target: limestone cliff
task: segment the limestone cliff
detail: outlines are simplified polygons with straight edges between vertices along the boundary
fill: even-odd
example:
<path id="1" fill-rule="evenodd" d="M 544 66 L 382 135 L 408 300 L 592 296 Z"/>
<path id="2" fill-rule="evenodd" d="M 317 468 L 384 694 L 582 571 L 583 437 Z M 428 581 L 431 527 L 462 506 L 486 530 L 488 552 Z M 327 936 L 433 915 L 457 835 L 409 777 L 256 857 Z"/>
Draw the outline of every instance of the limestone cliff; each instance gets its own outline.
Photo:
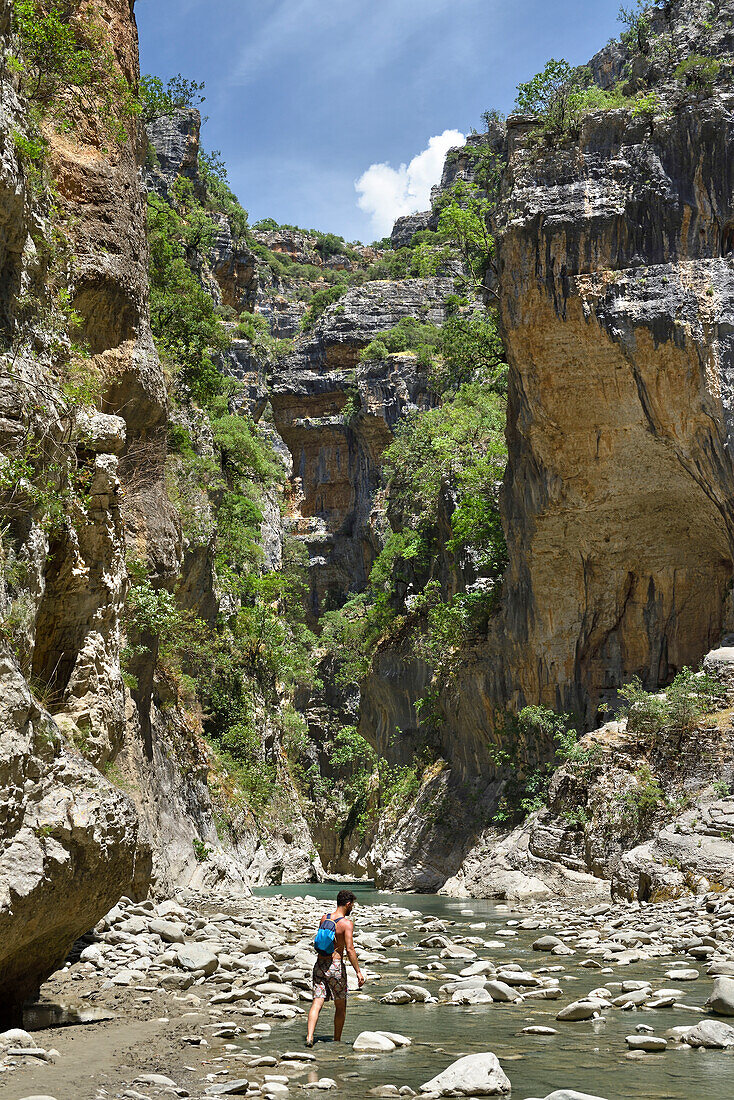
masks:
<path id="1" fill-rule="evenodd" d="M 125 735 L 125 692 L 119 666 L 121 606 L 125 588 L 122 491 L 118 475 L 118 455 L 151 436 L 165 416 L 165 393 L 147 322 L 147 280 L 136 140 L 131 137 L 106 150 L 104 126 L 91 116 L 74 137 L 48 132 L 50 168 L 58 190 L 60 229 L 24 147 L 25 107 L 4 59 L 0 83 L 2 150 L 0 197 L 3 226 L 3 350 L 0 413 L 2 428 L 2 638 L 3 660 L 2 780 L 4 809 L 0 834 L 0 902 L 3 1018 L 7 1019 L 62 959 L 71 941 L 91 924 L 121 892 L 145 891 L 150 875 L 150 851 L 130 800 L 97 771 L 118 752 Z M 64 337 L 63 303 L 71 298 L 89 347 L 88 377 L 97 380 L 104 395 L 103 412 L 81 411 L 69 393 L 69 346 Z M 105 7 L 116 71 L 134 81 L 138 44 L 127 4 Z M 153 483 L 148 500 L 156 502 L 162 554 L 173 562 L 176 539 L 167 503 Z M 11 6 L 4 2 L 0 14 L 4 48 L 9 46 Z M 147 523 L 142 505 L 134 511 L 141 538 Z"/>
<path id="2" fill-rule="evenodd" d="M 370 282 L 350 290 L 334 305 L 328 307 L 311 332 L 300 338 L 292 355 L 284 360 L 273 375 L 270 396 L 276 428 L 291 453 L 295 483 L 294 531 L 304 540 L 310 553 L 311 611 L 315 621 L 321 612 L 342 604 L 348 594 L 363 590 L 373 561 L 381 545 L 379 517 L 373 515 L 381 474 L 380 458 L 401 415 L 431 404 L 426 370 L 417 366 L 414 356 L 396 356 L 381 364 L 359 363 L 360 351 L 379 333 L 397 324 L 403 318 L 419 315 L 440 324 L 444 317 L 444 300 L 454 287 L 449 278 Z"/>

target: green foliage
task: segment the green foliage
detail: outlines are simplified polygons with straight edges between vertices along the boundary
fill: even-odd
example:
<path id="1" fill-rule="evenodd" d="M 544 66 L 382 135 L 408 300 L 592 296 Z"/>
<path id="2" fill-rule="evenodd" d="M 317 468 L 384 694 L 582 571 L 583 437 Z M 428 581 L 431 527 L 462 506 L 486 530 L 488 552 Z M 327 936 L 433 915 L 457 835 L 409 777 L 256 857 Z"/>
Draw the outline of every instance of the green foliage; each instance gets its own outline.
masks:
<path id="1" fill-rule="evenodd" d="M 589 813 L 586 807 L 576 807 L 572 809 L 564 811 L 561 816 L 569 825 L 581 827 L 589 823 L 590 819 Z"/>
<path id="2" fill-rule="evenodd" d="M 187 261 L 187 254 L 210 243 L 211 224 L 205 226 L 200 210 L 179 212 L 155 194 L 148 194 L 148 236 L 150 252 L 151 324 L 158 349 L 162 356 L 177 369 L 181 381 L 194 399 L 204 404 L 223 391 L 224 381 L 214 362 L 213 355 L 229 346 L 229 337 L 215 310 L 212 298 L 202 287 Z M 190 197 L 184 188 L 179 188 L 183 204 Z"/>
<path id="3" fill-rule="evenodd" d="M 144 563 L 134 559 L 128 562 L 128 573 L 131 581 L 126 598 L 124 620 L 127 633 L 132 637 L 140 653 L 150 647 L 141 640 L 155 638 L 166 640 L 178 622 L 180 615 L 173 596 L 168 590 L 154 588 Z"/>
<path id="4" fill-rule="evenodd" d="M 48 149 L 48 143 L 38 130 L 32 129 L 29 134 L 24 134 L 14 128 L 11 132 L 11 139 L 18 155 L 25 169 L 26 178 L 32 190 L 40 191 L 45 183 L 45 160 Z"/>
<path id="5" fill-rule="evenodd" d="M 238 338 L 248 340 L 252 346 L 253 354 L 264 362 L 276 361 L 293 351 L 293 340 L 274 339 L 270 334 L 269 327 L 267 320 L 262 314 L 252 313 L 243 313 L 237 325 L 236 334 Z"/>
<path id="6" fill-rule="evenodd" d="M 316 248 L 322 255 L 325 258 L 336 255 L 343 254 L 345 250 L 345 243 L 343 238 L 332 233 L 318 234 Z"/>
<path id="7" fill-rule="evenodd" d="M 544 129 L 549 132 L 562 133 L 567 130 L 572 117 L 571 98 L 588 84 L 588 74 L 584 71 L 574 68 L 564 59 L 558 60 L 551 58 L 546 64 L 543 70 L 528 81 L 518 85 L 515 106 L 517 110 L 523 113 L 536 115 L 541 119 Z"/>
<path id="8" fill-rule="evenodd" d="M 411 317 L 404 318 L 390 330 L 378 334 L 361 353 L 360 357 L 363 362 L 384 360 L 389 354 L 411 350 L 416 352 L 419 362 L 430 370 L 430 380 L 433 392 L 444 395 L 456 392 L 462 384 L 478 378 L 498 393 L 506 392 L 507 367 L 502 343 L 497 328 L 497 318 L 494 310 L 465 310 L 456 306 L 442 328 L 427 322 L 420 322 Z"/>
<path id="9" fill-rule="evenodd" d="M 207 846 L 199 837 L 194 837 L 192 843 L 197 862 L 204 862 L 208 859 L 212 852 L 212 849 Z"/>
<path id="10" fill-rule="evenodd" d="M 352 770 L 365 767 L 371 773 L 377 764 L 377 756 L 374 750 L 354 726 L 347 726 L 341 728 L 335 736 L 329 759 L 330 765 L 336 769 L 343 768 Z"/>
<path id="11" fill-rule="evenodd" d="M 503 399 L 479 383 L 461 387 L 451 402 L 401 421 L 383 459 L 388 488 L 389 514 L 395 528 L 372 565 L 367 591 L 350 599 L 342 608 L 322 615 L 322 641 L 335 662 L 334 680 L 341 686 L 359 682 L 367 671 L 372 654 L 384 632 L 398 630 L 407 611 L 423 620 L 423 631 L 417 647 L 442 668 L 460 640 L 482 631 L 493 603 L 496 581 L 505 569 L 506 551 L 497 502 L 497 485 L 506 463 Z M 455 487 L 456 499 L 449 550 L 456 555 L 471 547 L 487 579 L 482 590 L 444 600 L 439 584 L 429 575 L 437 544 L 439 499 L 444 486 L 449 482 Z M 414 592 L 407 604 L 405 595 L 409 589 Z"/>
<path id="12" fill-rule="evenodd" d="M 379 336 L 372 340 L 360 354 L 360 360 L 364 362 L 377 361 L 383 361 L 390 353 L 387 345 L 382 338 Z"/>
<path id="13" fill-rule="evenodd" d="M 477 185 L 459 181 L 450 191 L 450 199 L 441 210 L 438 229 L 439 236 L 456 250 L 463 262 L 466 273 L 464 280 L 469 286 L 481 293 L 485 285 L 487 275 L 492 265 L 495 248 L 493 238 L 489 228 L 489 218 L 494 206 L 494 200 L 482 192 Z"/>
<path id="14" fill-rule="evenodd" d="M 148 74 L 141 77 L 140 86 L 140 93 L 143 120 L 147 123 L 159 117 L 171 115 L 178 109 L 196 108 L 206 100 L 202 93 L 205 89 L 205 84 L 189 80 L 180 74 L 170 78 L 165 84 L 160 78 Z"/>
<path id="15" fill-rule="evenodd" d="M 646 55 L 650 50 L 650 35 L 652 8 L 648 0 L 635 0 L 630 7 L 621 6 L 618 15 L 618 19 L 626 28 L 621 37 L 622 43 L 629 49 Z"/>
<path id="16" fill-rule="evenodd" d="M 720 798 L 730 798 L 732 791 L 732 783 L 722 780 L 716 780 L 712 785 L 715 794 Z"/>
<path id="17" fill-rule="evenodd" d="M 660 784 L 647 764 L 643 764 L 635 771 L 635 784 L 618 797 L 618 802 L 620 806 L 623 820 L 631 827 L 631 831 L 638 831 L 646 825 L 655 814 L 665 806 L 666 802 L 664 793 Z"/>
<path id="18" fill-rule="evenodd" d="M 248 214 L 230 188 L 226 167 L 219 151 L 206 152 L 200 149 L 198 164 L 199 176 L 206 190 L 206 208 L 226 215 L 230 226 L 230 232 L 235 240 L 242 240 L 246 237 L 248 225 Z"/>
<path id="19" fill-rule="evenodd" d="M 14 0 L 12 25 L 14 36 L 10 67 L 19 79 L 20 90 L 29 99 L 39 115 L 49 118 L 60 129 L 69 129 L 74 115 L 101 119 L 106 130 L 115 140 L 126 140 L 128 123 L 140 114 L 140 104 L 129 83 L 120 71 L 113 51 L 108 42 L 108 30 L 93 5 L 83 10 L 71 0 Z"/>
<path id="20" fill-rule="evenodd" d="M 441 332 L 438 327 L 430 323 L 421 322 L 412 317 L 405 317 L 391 329 L 378 334 L 362 352 L 360 356 L 362 361 L 384 360 L 389 354 L 412 350 L 426 354 L 430 362 L 441 344 Z"/>
<path id="21" fill-rule="evenodd" d="M 41 440 L 36 439 L 31 435 L 27 439 L 22 449 L 0 457 L 0 499 L 5 516 L 34 513 L 44 531 L 53 532 L 62 529 L 69 516 L 84 508 L 86 501 L 82 491 L 83 486 L 74 482 L 75 467 L 69 469 L 64 461 L 48 455 Z"/>
<path id="22" fill-rule="evenodd" d="M 672 738 L 678 739 L 693 731 L 701 717 L 715 709 L 723 697 L 721 685 L 712 677 L 683 668 L 664 692 L 656 694 L 645 691 L 638 676 L 618 691 L 625 704 L 619 714 L 627 718 L 627 731 L 645 744 L 652 746 L 665 739 Z"/>
<path id="23" fill-rule="evenodd" d="M 391 511 L 400 514 L 402 525 L 424 533 L 434 524 L 442 483 L 452 481 L 456 484 L 460 502 L 464 486 L 475 493 L 478 487 L 474 476 L 479 472 L 489 496 L 493 496 L 488 482 L 495 484 L 502 476 L 506 458 L 504 435 L 505 408 L 503 399 L 479 383 L 463 385 L 452 400 L 423 413 L 408 417 L 398 425 L 393 442 L 383 455 L 385 476 L 388 484 Z"/>
<path id="24" fill-rule="evenodd" d="M 434 392 L 445 395 L 476 378 L 501 395 L 507 392 L 507 365 L 503 345 L 499 335 L 496 311 L 490 309 L 485 311 L 474 310 L 470 313 L 457 312 L 448 318 L 441 331 L 440 359 L 432 365 L 431 382 Z"/>
<path id="25" fill-rule="evenodd" d="M 310 330 L 328 307 L 337 301 L 347 290 L 346 284 L 337 284 L 317 291 L 313 296 L 301 322 L 302 331 L 306 332 Z"/>
<path id="26" fill-rule="evenodd" d="M 226 414 L 212 419 L 212 429 L 214 444 L 219 453 L 223 472 L 230 478 L 247 478 L 254 477 L 266 485 L 282 480 L 284 476 L 284 469 L 274 452 L 255 426 L 249 419 L 241 415 Z"/>
<path id="27" fill-rule="evenodd" d="M 721 62 L 717 59 L 696 54 L 692 54 L 681 62 L 674 70 L 674 75 L 677 80 L 695 92 L 702 93 L 710 91 L 721 69 Z"/>

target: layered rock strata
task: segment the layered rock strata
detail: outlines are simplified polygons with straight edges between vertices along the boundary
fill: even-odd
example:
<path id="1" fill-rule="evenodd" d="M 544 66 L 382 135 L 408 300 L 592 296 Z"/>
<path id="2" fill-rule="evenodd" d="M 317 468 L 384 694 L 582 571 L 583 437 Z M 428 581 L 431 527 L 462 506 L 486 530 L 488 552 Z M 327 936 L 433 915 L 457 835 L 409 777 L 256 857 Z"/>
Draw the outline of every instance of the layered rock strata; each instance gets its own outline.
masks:
<path id="1" fill-rule="evenodd" d="M 381 473 L 380 458 L 399 419 L 408 412 L 431 405 L 427 373 L 410 354 L 392 356 L 383 362 L 360 362 L 360 352 L 375 336 L 409 315 L 441 324 L 444 318 L 444 300 L 454 287 L 450 278 L 370 283 L 350 290 L 330 308 L 273 375 L 270 396 L 275 426 L 291 453 L 297 496 L 294 532 L 305 540 L 311 556 L 311 611 L 315 620 L 322 611 L 341 604 L 349 594 L 364 589 L 372 563 L 382 544 L 383 520 L 374 511 Z"/>

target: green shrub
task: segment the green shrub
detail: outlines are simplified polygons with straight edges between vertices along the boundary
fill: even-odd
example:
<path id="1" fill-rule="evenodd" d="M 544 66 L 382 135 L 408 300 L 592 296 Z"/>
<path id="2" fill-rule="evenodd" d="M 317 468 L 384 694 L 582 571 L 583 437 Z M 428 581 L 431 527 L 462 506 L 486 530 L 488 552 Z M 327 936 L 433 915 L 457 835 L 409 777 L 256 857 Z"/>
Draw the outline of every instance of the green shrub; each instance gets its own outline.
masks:
<path id="1" fill-rule="evenodd" d="M 637 831 L 647 825 L 652 817 L 665 806 L 666 802 L 664 793 L 660 784 L 648 765 L 644 764 L 635 771 L 635 785 L 618 797 L 618 802 L 621 808 L 624 821 L 631 826 L 633 831 Z"/>
<path id="2" fill-rule="evenodd" d="M 360 360 L 364 362 L 385 360 L 389 354 L 387 346 L 383 340 L 379 338 L 374 338 L 360 354 Z"/>
<path id="3" fill-rule="evenodd" d="M 573 118 L 571 104 L 572 98 L 588 85 L 588 73 L 573 67 L 564 59 L 558 60 L 551 58 L 546 64 L 543 70 L 528 81 L 518 85 L 515 106 L 518 111 L 539 116 L 544 128 L 550 132 L 563 133 L 568 127 Z"/>
<path id="4" fill-rule="evenodd" d="M 206 404 L 223 391 L 225 381 L 214 362 L 214 355 L 229 346 L 229 336 L 215 310 L 213 299 L 203 288 L 187 262 L 185 250 L 207 243 L 200 217 L 195 217 L 193 226 L 171 206 L 154 194 L 148 194 L 148 235 L 150 254 L 150 295 L 151 325 L 158 349 L 162 356 L 176 367 L 180 380 L 196 401 Z"/>
<path id="5" fill-rule="evenodd" d="M 207 846 L 200 838 L 197 837 L 193 839 L 192 844 L 197 862 L 204 862 L 208 859 L 212 852 L 212 849 Z"/>
<path id="6" fill-rule="evenodd" d="M 651 18 L 653 8 L 648 0 L 636 0 L 630 7 L 620 6 L 618 18 L 627 28 L 621 36 L 622 43 L 630 49 L 645 54 L 649 53 Z"/>
<path id="7" fill-rule="evenodd" d="M 675 677 L 662 694 L 651 693 L 644 690 L 638 676 L 618 690 L 625 703 L 619 714 L 627 719 L 627 731 L 647 744 L 652 745 L 665 738 L 671 737 L 679 739 L 693 730 L 702 716 L 717 707 L 723 695 L 723 690 L 716 680 L 707 675 L 694 673 L 685 667 Z"/>
<path id="8" fill-rule="evenodd" d="M 108 42 L 109 32 L 98 10 L 92 4 L 84 10 L 70 0 L 15 0 L 12 19 L 13 49 L 9 62 L 11 70 L 18 76 L 20 89 L 41 115 L 51 119 L 60 129 L 68 129 L 75 112 L 90 118 L 99 117 L 109 134 L 117 140 L 125 140 L 130 123 L 140 114 L 140 103 L 127 80 L 120 71 L 112 48 Z"/>
<path id="9" fill-rule="evenodd" d="M 696 54 L 692 54 L 681 62 L 674 70 L 674 75 L 677 80 L 694 91 L 699 93 L 709 91 L 714 83 L 721 69 L 721 62 L 717 59 Z"/>
<path id="10" fill-rule="evenodd" d="M 175 110 L 195 108 L 205 101 L 205 97 L 201 94 L 205 89 L 205 84 L 189 80 L 180 74 L 172 77 L 164 84 L 160 78 L 148 74 L 141 77 L 140 86 L 140 97 L 142 105 L 142 116 L 145 123 L 150 122 L 159 117 L 173 114 Z"/>
<path id="11" fill-rule="evenodd" d="M 347 290 L 346 284 L 336 284 L 336 285 L 317 291 L 313 296 L 301 322 L 302 331 L 306 332 L 310 330 L 328 307 L 339 299 Z"/>

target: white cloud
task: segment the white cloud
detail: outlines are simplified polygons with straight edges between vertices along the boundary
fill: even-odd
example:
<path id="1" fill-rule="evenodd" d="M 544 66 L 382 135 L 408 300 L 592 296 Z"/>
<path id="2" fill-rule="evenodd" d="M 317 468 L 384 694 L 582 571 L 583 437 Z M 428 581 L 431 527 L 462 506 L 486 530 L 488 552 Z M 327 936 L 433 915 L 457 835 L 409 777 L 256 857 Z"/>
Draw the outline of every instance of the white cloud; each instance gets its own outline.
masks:
<path id="1" fill-rule="evenodd" d="M 388 163 L 373 163 L 354 184 L 359 196 L 356 204 L 371 217 L 374 231 L 377 238 L 388 235 L 397 217 L 430 208 L 430 188 L 439 182 L 446 154 L 450 148 L 464 144 L 466 138 L 459 130 L 445 130 L 442 134 L 431 137 L 426 148 L 407 163 L 394 170 Z"/>

